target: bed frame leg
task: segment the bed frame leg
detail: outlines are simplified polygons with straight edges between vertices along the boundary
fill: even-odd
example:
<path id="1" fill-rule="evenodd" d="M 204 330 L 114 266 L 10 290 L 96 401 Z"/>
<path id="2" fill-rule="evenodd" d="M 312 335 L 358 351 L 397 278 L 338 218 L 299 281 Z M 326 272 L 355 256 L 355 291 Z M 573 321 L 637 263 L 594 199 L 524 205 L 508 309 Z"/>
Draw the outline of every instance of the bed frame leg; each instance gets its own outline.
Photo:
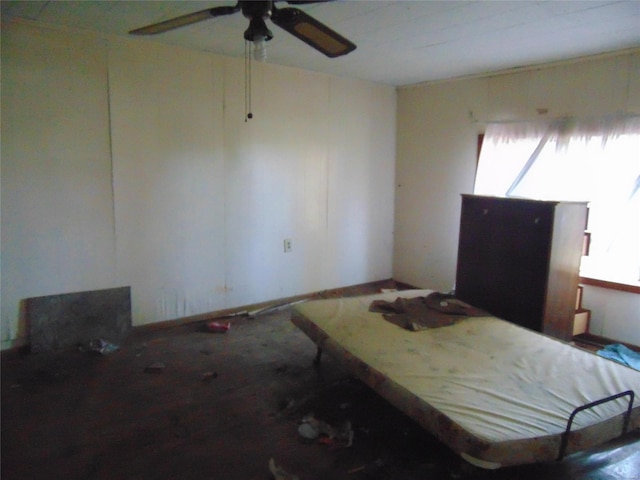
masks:
<path id="1" fill-rule="evenodd" d="M 318 368 L 319 366 L 320 368 L 321 361 L 322 349 L 319 347 L 318 346 L 316 356 L 313 362 L 314 367 Z"/>

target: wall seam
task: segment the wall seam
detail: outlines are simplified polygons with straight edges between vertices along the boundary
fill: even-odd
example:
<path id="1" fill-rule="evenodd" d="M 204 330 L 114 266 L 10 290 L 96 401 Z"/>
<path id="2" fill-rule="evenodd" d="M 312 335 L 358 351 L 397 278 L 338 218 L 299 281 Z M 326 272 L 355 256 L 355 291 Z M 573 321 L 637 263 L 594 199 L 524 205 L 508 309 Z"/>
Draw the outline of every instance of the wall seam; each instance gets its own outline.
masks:
<path id="1" fill-rule="evenodd" d="M 114 283 L 118 283 L 119 272 L 118 265 L 118 260 L 116 216 L 116 202 L 114 161 L 113 144 L 113 130 L 112 101 L 112 94 L 110 76 L 111 48 L 111 43 L 105 39 L 106 85 L 107 107 L 109 148 L 109 156 L 111 179 L 111 205 L 113 245 L 114 265 Z"/>

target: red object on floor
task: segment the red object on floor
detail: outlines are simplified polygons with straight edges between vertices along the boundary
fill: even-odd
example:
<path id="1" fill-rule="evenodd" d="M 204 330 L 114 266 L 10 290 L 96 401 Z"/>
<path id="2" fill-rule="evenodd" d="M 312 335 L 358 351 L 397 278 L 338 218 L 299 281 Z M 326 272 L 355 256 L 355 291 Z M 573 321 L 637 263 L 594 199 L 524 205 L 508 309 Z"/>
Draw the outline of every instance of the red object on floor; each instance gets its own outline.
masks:
<path id="1" fill-rule="evenodd" d="M 225 333 L 229 330 L 231 325 L 230 322 L 223 324 L 219 322 L 214 321 L 209 323 L 208 322 L 207 327 L 210 332 L 219 333 Z"/>

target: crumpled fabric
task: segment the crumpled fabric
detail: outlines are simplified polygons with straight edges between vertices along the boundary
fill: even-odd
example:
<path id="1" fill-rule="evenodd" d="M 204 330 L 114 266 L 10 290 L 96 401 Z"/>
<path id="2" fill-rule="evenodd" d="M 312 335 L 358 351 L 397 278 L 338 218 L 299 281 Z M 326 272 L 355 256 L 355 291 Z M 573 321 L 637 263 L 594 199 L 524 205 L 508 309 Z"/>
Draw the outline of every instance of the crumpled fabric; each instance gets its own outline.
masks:
<path id="1" fill-rule="evenodd" d="M 640 371 L 640 353 L 634 351 L 622 344 L 610 344 L 597 352 L 599 356 L 610 359 L 627 366 Z"/>
<path id="2" fill-rule="evenodd" d="M 452 295 L 434 292 L 424 297 L 405 298 L 399 297 L 394 301 L 375 300 L 370 304 L 369 311 L 383 314 L 386 320 L 410 331 L 418 331 L 430 328 L 437 328 L 454 324 L 456 321 L 474 316 L 488 316 L 487 312 L 472 306 L 456 298 Z"/>

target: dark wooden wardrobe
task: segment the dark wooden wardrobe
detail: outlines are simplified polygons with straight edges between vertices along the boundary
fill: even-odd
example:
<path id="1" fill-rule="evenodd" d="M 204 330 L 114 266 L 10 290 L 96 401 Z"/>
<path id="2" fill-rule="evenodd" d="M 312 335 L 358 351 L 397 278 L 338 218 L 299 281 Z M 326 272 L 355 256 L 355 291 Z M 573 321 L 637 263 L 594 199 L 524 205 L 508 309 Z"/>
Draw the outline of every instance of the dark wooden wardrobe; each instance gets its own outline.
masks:
<path id="1" fill-rule="evenodd" d="M 528 328 L 569 341 L 572 336 L 579 277 L 579 270 L 588 205 L 583 202 L 540 201 L 525 199 L 463 195 L 455 291 L 458 298 L 490 312 L 496 316 Z"/>

